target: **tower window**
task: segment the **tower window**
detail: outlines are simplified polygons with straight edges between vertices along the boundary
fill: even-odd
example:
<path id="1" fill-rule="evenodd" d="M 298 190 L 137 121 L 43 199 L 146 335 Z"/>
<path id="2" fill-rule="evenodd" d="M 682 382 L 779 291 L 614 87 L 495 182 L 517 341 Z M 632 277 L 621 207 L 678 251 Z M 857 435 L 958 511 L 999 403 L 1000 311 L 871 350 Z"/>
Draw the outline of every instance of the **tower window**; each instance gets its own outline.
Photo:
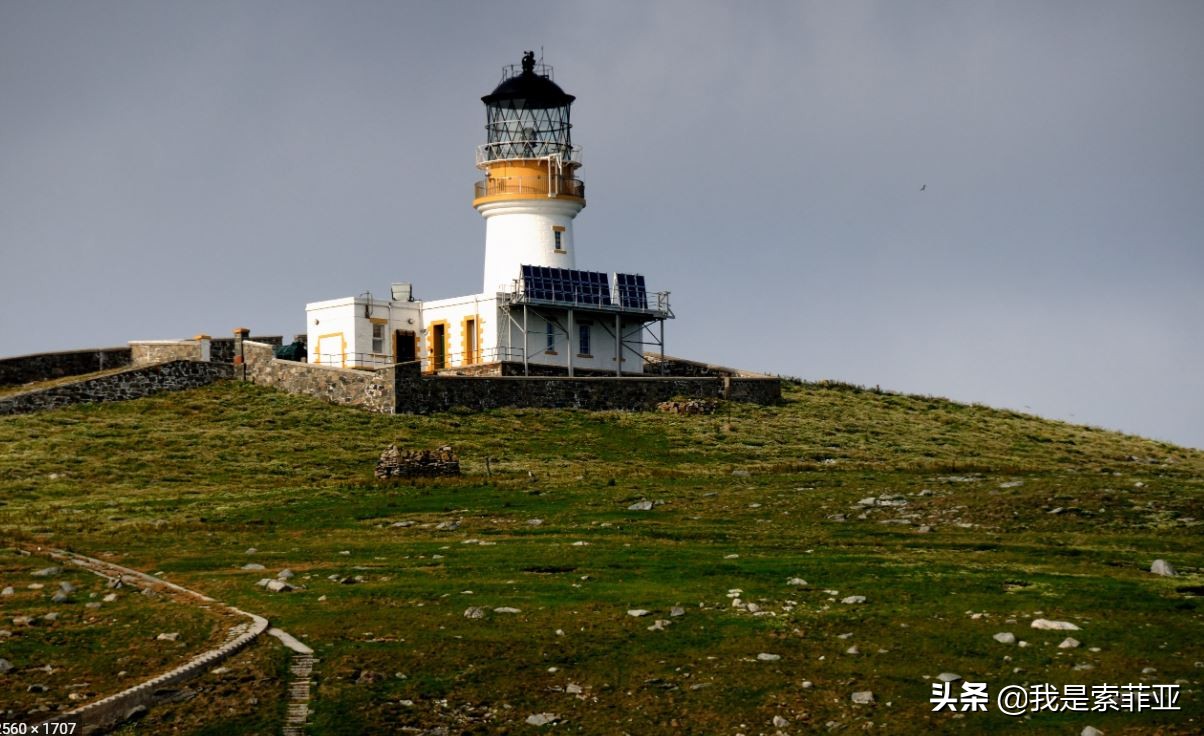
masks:
<path id="1" fill-rule="evenodd" d="M 564 227 L 553 226 L 554 248 L 556 252 L 564 252 L 563 241 Z"/>
<path id="2" fill-rule="evenodd" d="M 546 322 L 546 352 L 554 352 L 555 344 L 555 324 L 550 320 Z"/>
<path id="3" fill-rule="evenodd" d="M 579 325 L 579 354 L 585 356 L 590 354 L 590 348 L 591 326 L 583 323 Z"/>

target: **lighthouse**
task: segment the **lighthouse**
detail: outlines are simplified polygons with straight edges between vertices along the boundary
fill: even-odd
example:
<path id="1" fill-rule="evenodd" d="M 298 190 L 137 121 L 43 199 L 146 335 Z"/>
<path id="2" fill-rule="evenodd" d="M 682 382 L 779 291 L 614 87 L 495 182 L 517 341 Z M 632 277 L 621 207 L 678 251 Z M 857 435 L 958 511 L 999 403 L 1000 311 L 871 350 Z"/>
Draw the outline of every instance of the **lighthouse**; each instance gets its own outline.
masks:
<path id="1" fill-rule="evenodd" d="M 663 356 L 665 320 L 673 318 L 668 291 L 652 291 L 638 272 L 611 273 L 581 269 L 572 224 L 586 204 L 584 183 L 577 174 L 582 165 L 581 148 L 573 143 L 570 113 L 574 98 L 554 81 L 552 68 L 527 51 L 518 65 L 503 66 L 501 81 L 481 99 L 485 107 L 485 141 L 476 147 L 476 165 L 485 177 L 474 184 L 472 205 L 485 220 L 485 245 L 482 291 L 466 296 L 424 301 L 416 298 L 410 282 L 394 282 L 382 297 L 367 291 L 357 296 L 306 304 L 309 362 L 340 368 L 375 369 L 392 365 L 418 363 L 427 374 L 502 375 L 642 375 L 645 348 L 658 348 Z M 412 270 L 424 267 L 428 260 L 399 265 Z"/>
<path id="2" fill-rule="evenodd" d="M 506 66 L 501 83 L 482 99 L 486 107 L 486 141 L 477 148 L 477 165 L 486 175 L 475 187 L 473 206 L 486 220 L 483 294 L 505 289 L 516 277 L 521 264 L 575 270 L 573 220 L 585 205 L 584 185 L 576 174 L 581 165 L 580 147 L 572 145 L 570 111 L 574 96 L 565 93 L 551 78 L 551 68 L 537 63 L 532 52 L 525 52 L 519 69 Z"/>

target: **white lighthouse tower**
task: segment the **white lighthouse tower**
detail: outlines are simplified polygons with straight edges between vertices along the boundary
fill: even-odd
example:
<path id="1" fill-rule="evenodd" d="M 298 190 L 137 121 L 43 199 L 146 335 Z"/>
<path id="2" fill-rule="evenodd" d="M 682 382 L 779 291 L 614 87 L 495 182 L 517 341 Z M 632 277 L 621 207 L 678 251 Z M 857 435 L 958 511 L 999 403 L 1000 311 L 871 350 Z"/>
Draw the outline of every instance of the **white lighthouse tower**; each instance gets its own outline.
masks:
<path id="1" fill-rule="evenodd" d="M 576 97 L 565 93 L 551 78 L 550 68 L 536 62 L 533 52 L 525 52 L 520 69 L 505 67 L 503 81 L 488 95 L 482 97 L 487 113 L 486 142 L 477 148 L 477 166 L 485 172 L 485 179 L 477 183 L 473 207 L 486 219 L 486 235 L 483 294 L 509 290 L 523 265 L 576 269 L 572 221 L 585 205 L 584 184 L 575 174 L 581 165 L 579 148 L 571 142 L 570 106 Z"/>
<path id="2" fill-rule="evenodd" d="M 580 148 L 571 143 L 570 107 L 575 98 L 552 81 L 552 70 L 526 51 L 520 65 L 504 66 L 501 83 L 482 99 L 486 109 L 486 141 L 477 148 L 476 163 L 486 177 L 475 184 L 473 206 L 486 221 L 483 288 L 480 294 L 426 301 L 416 299 L 409 283 L 393 283 L 387 298 L 362 295 L 307 304 L 308 361 L 334 367 L 372 369 L 400 363 L 420 362 L 423 372 L 489 375 L 638 375 L 644 373 L 644 348 L 657 345 L 664 354 L 664 321 L 673 317 L 667 293 L 647 290 L 643 275 L 579 270 L 572 221 L 585 206 L 584 183 L 576 176 L 581 164 Z"/>

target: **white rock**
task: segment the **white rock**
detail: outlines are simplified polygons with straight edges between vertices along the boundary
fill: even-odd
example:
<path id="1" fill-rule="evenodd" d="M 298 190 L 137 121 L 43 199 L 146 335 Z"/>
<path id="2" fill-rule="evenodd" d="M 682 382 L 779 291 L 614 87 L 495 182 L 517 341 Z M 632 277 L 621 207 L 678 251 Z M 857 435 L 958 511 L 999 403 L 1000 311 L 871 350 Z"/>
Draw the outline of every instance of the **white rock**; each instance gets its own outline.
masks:
<path id="1" fill-rule="evenodd" d="M 1085 726 L 1080 733 L 1080 736 L 1104 736 L 1103 732 L 1091 726 Z"/>
<path id="2" fill-rule="evenodd" d="M 810 681 L 805 680 L 801 684 L 802 688 L 805 689 L 809 689 L 813 687 L 813 683 Z"/>
<path id="3" fill-rule="evenodd" d="M 1000 632 L 993 635 L 993 639 L 1002 644 L 1013 644 L 1016 642 L 1016 638 L 1014 634 L 1010 632 Z"/>
<path id="4" fill-rule="evenodd" d="M 875 701 L 872 691 L 858 691 L 851 694 L 851 699 L 854 704 L 864 705 L 873 704 Z"/>
<path id="5" fill-rule="evenodd" d="M 15 594 L 14 587 L 8 586 L 0 590 L 0 596 L 11 596 Z"/>
<path id="6" fill-rule="evenodd" d="M 242 570 L 264 570 L 265 566 L 261 564 L 255 563 L 247 563 L 242 566 Z"/>
<path id="7" fill-rule="evenodd" d="M 1174 568 L 1166 560 L 1160 559 L 1156 559 L 1152 564 L 1150 568 L 1151 573 L 1162 576 L 1176 576 L 1177 574 Z"/>
<path id="8" fill-rule="evenodd" d="M 626 614 L 633 617 L 641 617 L 649 615 L 651 612 L 647 610 L 643 609 L 629 609 Z"/>
<path id="9" fill-rule="evenodd" d="M 866 597 L 859 595 L 854 595 L 843 598 L 841 602 L 844 604 L 860 604 L 866 602 Z"/>
<path id="10" fill-rule="evenodd" d="M 663 631 L 666 626 L 671 624 L 672 622 L 668 620 L 660 619 L 655 620 L 653 625 L 646 628 L 650 631 Z"/>
<path id="11" fill-rule="evenodd" d="M 166 641 L 177 641 L 179 636 L 179 632 L 172 632 L 168 633 L 160 633 L 156 638 L 157 640 Z"/>
<path id="12" fill-rule="evenodd" d="M 1058 646 L 1058 648 L 1063 649 L 1067 649 L 1076 648 L 1080 646 L 1080 642 L 1074 638 L 1066 637 Z"/>
<path id="13" fill-rule="evenodd" d="M 481 619 L 485 617 L 485 611 L 479 607 L 469 607 L 464 612 L 464 616 L 469 619 Z"/>
<path id="14" fill-rule="evenodd" d="M 526 523 L 531 526 L 539 526 L 544 523 L 542 519 L 538 518 L 532 518 L 528 519 Z"/>
<path id="15" fill-rule="evenodd" d="M 762 661 L 777 661 L 781 659 L 781 655 L 775 654 L 762 652 L 757 655 L 757 660 Z"/>
<path id="16" fill-rule="evenodd" d="M 521 612 L 521 609 L 516 608 L 512 607 L 498 607 L 493 609 L 494 613 L 509 614 L 516 614 Z"/>
<path id="17" fill-rule="evenodd" d="M 295 575 L 292 570 L 287 568 L 280 571 L 277 575 L 277 579 L 284 580 L 288 580 L 296 576 Z"/>
<path id="18" fill-rule="evenodd" d="M 525 723 L 535 726 L 542 726 L 554 723 L 560 719 L 557 714 L 544 712 L 546 713 L 539 713 L 528 716 Z"/>
<path id="19" fill-rule="evenodd" d="M 1033 629 L 1044 630 L 1074 631 L 1080 630 L 1078 626 L 1072 623 L 1063 621 L 1054 621 L 1039 618 L 1032 621 L 1031 626 Z"/>
<path id="20" fill-rule="evenodd" d="M 792 577 L 787 581 L 787 585 L 798 587 L 808 587 L 808 582 L 800 577 Z"/>
<path id="21" fill-rule="evenodd" d="M 270 591 L 275 592 L 289 592 L 295 590 L 295 587 L 282 580 L 274 579 L 268 581 L 265 587 Z"/>
<path id="22" fill-rule="evenodd" d="M 650 511 L 653 507 L 653 502 L 648 500 L 644 500 L 632 504 L 628 506 L 628 510 L 639 511 Z"/>
<path id="23" fill-rule="evenodd" d="M 964 678 L 959 674 L 950 672 L 942 672 L 937 677 L 937 679 L 943 682 L 951 683 L 960 681 Z"/>
<path id="24" fill-rule="evenodd" d="M 673 606 L 670 611 L 670 617 L 679 617 L 685 615 L 685 609 L 680 606 Z"/>
<path id="25" fill-rule="evenodd" d="M 13 666 L 8 660 L 0 658 L 0 674 L 4 674 L 13 669 Z"/>
<path id="26" fill-rule="evenodd" d="M 113 602 L 117 600 L 117 593 L 109 593 L 102 598 L 103 602 L 109 603 Z"/>
<path id="27" fill-rule="evenodd" d="M 853 645 L 848 648 L 845 653 L 851 655 L 860 655 L 859 648 L 855 645 Z"/>
<path id="28" fill-rule="evenodd" d="M 789 725 L 790 721 L 783 717 L 779 715 L 775 715 L 772 720 L 772 725 L 777 728 L 784 728 Z"/>
<path id="29" fill-rule="evenodd" d="M 583 693 L 583 689 L 580 685 L 573 683 L 569 683 L 565 688 L 565 692 L 569 694 L 578 695 Z"/>

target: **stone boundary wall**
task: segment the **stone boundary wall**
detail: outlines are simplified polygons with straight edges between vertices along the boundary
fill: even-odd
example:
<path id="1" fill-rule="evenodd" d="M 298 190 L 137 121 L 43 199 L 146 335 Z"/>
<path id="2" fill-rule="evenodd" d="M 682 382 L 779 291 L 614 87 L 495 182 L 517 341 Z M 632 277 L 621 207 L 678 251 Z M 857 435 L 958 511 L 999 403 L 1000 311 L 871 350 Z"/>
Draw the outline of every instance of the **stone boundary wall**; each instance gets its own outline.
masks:
<path id="1" fill-rule="evenodd" d="M 662 367 L 666 375 L 685 377 L 718 377 L 765 378 L 772 377 L 764 374 L 684 359 L 666 355 L 663 360 L 659 354 L 647 353 L 644 356 L 645 365 L 644 369 L 646 375 L 657 375 L 662 373 Z"/>
<path id="2" fill-rule="evenodd" d="M 85 734 L 102 732 L 125 719 L 130 710 L 138 706 L 148 706 L 154 701 L 157 690 L 195 677 L 243 649 L 261 635 L 270 626 L 267 619 L 230 606 L 225 607 L 232 612 L 250 619 L 246 631 L 227 643 L 192 657 L 187 663 L 125 690 L 48 719 L 39 725 L 54 723 L 81 723 Z M 217 603 L 213 599 L 196 592 L 137 571 L 85 556 L 59 550 L 52 550 L 48 552 L 53 559 L 72 563 L 98 575 L 121 581 L 140 588 L 159 589 L 165 588 L 208 604 Z M 41 732 L 50 734 L 50 729 L 42 727 Z"/>
<path id="3" fill-rule="evenodd" d="M 210 362 L 233 364 L 235 354 L 234 350 L 235 338 L 212 338 L 210 349 Z M 270 345 L 276 347 L 283 345 L 283 336 L 251 336 L 246 340 Z"/>
<path id="4" fill-rule="evenodd" d="M 449 410 L 454 407 L 482 410 L 506 407 L 519 408 L 571 408 L 593 410 L 647 410 L 674 397 L 727 399 L 744 402 L 766 404 L 776 403 L 781 397 L 780 380 L 773 378 L 583 377 L 438 377 L 414 379 L 398 376 L 396 413 L 426 413 Z"/>
<path id="5" fill-rule="evenodd" d="M 0 397 L 0 415 L 25 413 L 82 403 L 94 403 L 135 399 L 166 391 L 176 391 L 208 385 L 219 379 L 232 378 L 233 366 L 185 360 L 174 361 L 143 367 L 131 368 L 117 373 Z"/>
<path id="6" fill-rule="evenodd" d="M 163 340 L 129 341 L 132 358 L 132 366 L 144 366 L 178 360 L 187 360 L 200 361 L 207 360 L 201 340 L 194 339 L 190 340 Z"/>
<path id="7" fill-rule="evenodd" d="M 274 387 L 289 393 L 313 396 L 333 404 L 353 406 L 379 413 L 392 414 L 395 410 L 395 366 L 373 370 L 360 370 L 295 362 L 274 358 L 272 345 L 245 340 L 243 344 L 244 365 L 233 367 L 235 376 L 256 384 Z"/>
<path id="8" fill-rule="evenodd" d="M 31 354 L 0 359 L 0 385 L 16 385 L 77 375 L 127 366 L 131 363 L 131 350 L 129 346 Z"/>

